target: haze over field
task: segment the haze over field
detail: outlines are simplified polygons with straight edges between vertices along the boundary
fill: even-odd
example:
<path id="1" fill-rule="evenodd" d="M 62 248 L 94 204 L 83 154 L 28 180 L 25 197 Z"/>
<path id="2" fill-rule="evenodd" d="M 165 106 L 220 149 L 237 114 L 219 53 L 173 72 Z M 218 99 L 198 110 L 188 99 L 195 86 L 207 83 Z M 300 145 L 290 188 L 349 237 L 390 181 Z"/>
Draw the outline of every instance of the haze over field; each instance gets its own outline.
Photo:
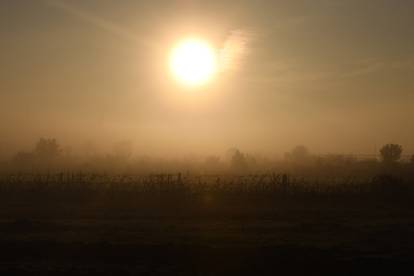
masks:
<path id="1" fill-rule="evenodd" d="M 376 153 L 379 147 L 390 142 L 403 145 L 405 154 L 414 152 L 414 131 L 411 120 L 414 116 L 414 2 L 401 0 L 298 1 L 161 1 L 27 1 L 3 0 L 0 4 L 0 151 L 2 156 L 8 156 L 21 149 L 31 149 L 39 137 L 51 137 L 78 150 L 89 141 L 104 149 L 118 141 L 133 141 L 135 152 L 142 154 L 167 155 L 222 153 L 235 146 L 252 153 L 282 153 L 299 144 L 305 144 L 316 153 Z M 196 37 L 207 41 L 220 57 L 220 67 L 206 84 L 196 87 L 188 87 L 175 80 L 168 64 L 170 54 L 175 45 L 188 37 Z"/>
<path id="2" fill-rule="evenodd" d="M 0 275 L 364 275 L 413 275 L 414 241 L 414 0 L 0 0 Z"/>

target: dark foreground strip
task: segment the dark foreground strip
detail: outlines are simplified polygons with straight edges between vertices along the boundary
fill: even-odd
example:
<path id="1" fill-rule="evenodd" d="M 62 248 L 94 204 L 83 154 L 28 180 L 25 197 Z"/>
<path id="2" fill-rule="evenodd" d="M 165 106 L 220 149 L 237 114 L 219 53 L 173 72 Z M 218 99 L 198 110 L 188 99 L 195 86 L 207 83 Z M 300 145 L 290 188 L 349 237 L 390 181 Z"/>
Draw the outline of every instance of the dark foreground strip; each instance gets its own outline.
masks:
<path id="1" fill-rule="evenodd" d="M 197 246 L 159 245 L 118 244 L 105 242 L 99 243 L 57 243 L 48 241 L 38 242 L 0 242 L 0 275 L 385 275 L 411 275 L 414 258 L 409 253 L 397 256 L 375 253 L 345 251 L 340 249 L 324 249 L 289 246 L 277 247 L 219 247 Z"/>

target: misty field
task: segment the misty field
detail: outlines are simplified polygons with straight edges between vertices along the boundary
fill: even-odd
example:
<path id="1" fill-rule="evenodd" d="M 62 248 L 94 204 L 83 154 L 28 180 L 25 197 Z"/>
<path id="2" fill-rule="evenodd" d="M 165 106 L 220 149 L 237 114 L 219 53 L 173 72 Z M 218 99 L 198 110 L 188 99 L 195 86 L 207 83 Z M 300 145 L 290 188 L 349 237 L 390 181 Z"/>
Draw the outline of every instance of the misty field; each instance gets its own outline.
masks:
<path id="1" fill-rule="evenodd" d="M 414 0 L 307 0 L 279 1 L 181 0 L 171 1 L 149 0 L 0 0 L 0 276 L 27 275 L 226 275 L 345 275 L 414 275 L 414 128 L 410 118 L 414 118 Z"/>
<path id="2" fill-rule="evenodd" d="M 44 272 L 51 274 L 157 275 L 161 274 L 210 275 L 231 273 L 249 275 L 279 272 L 297 274 L 337 273 L 338 267 L 342 267 L 341 275 L 358 270 L 362 273 L 406 268 L 413 259 L 414 241 L 414 211 L 413 206 L 414 188 L 406 179 L 384 174 L 369 178 L 308 178 L 274 173 L 255 175 L 197 175 L 183 174 L 127 175 L 81 173 L 17 174 L 3 175 L 0 179 L 0 217 L 1 271 L 20 275 Z"/>

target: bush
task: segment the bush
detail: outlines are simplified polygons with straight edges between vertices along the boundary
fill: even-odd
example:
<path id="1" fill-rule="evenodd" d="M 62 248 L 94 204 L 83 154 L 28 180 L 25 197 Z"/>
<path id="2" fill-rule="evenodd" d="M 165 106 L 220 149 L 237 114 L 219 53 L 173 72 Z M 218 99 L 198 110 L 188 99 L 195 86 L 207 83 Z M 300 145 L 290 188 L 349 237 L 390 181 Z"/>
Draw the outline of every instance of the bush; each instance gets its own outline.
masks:
<path id="1" fill-rule="evenodd" d="M 386 163 L 394 163 L 398 161 L 401 157 L 402 151 L 402 146 L 397 144 L 388 144 L 386 145 L 385 145 L 381 148 L 380 153 L 382 157 L 382 160 Z"/>

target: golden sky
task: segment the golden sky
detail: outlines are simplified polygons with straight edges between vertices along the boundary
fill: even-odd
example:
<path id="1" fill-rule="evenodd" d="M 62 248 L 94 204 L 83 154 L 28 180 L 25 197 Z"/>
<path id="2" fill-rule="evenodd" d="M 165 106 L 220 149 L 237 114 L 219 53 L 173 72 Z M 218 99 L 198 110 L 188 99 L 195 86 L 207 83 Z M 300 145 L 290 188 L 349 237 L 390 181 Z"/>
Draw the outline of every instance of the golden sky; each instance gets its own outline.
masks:
<path id="1" fill-rule="evenodd" d="M 313 152 L 372 153 L 381 145 L 389 142 L 400 143 L 410 152 L 414 152 L 414 131 L 411 120 L 414 116 L 414 2 L 406 0 L 292 1 L 141 1 L 77 0 L 67 1 L 39 0 L 26 1 L 4 0 L 0 2 L 0 151 L 29 147 L 40 137 L 55 137 L 64 144 L 81 144 L 88 140 L 105 144 L 120 140 L 132 140 L 138 151 L 149 153 L 211 152 L 220 153 L 233 146 L 252 152 L 283 152 L 298 144 L 306 144 Z M 197 88 L 183 87 L 173 79 L 168 67 L 168 56 L 174 46 L 183 39 L 194 36 L 207 40 L 220 54 L 226 56 L 226 69 L 219 72 L 209 83 Z"/>

